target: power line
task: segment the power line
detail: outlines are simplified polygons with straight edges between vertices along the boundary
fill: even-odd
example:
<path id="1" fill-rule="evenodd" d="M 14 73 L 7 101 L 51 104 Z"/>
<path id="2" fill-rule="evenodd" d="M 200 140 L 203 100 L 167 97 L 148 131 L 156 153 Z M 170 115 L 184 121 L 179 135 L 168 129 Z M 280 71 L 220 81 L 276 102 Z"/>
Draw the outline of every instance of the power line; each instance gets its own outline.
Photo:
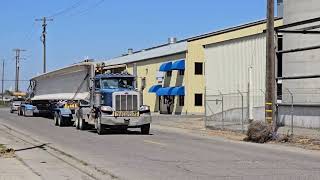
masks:
<path id="1" fill-rule="evenodd" d="M 64 14 L 80 6 L 83 0 L 78 0 L 77 2 L 70 6 L 64 9 L 53 14 L 47 17 L 51 18 L 59 16 Z"/>
<path id="2" fill-rule="evenodd" d="M 3 79 L 3 81 L 16 81 L 16 80 L 7 79 Z M 29 81 L 31 80 L 19 80 L 17 81 L 23 82 Z"/>
<path id="3" fill-rule="evenodd" d="M 90 6 L 87 8 L 81 11 L 75 12 L 76 13 L 69 15 L 72 16 L 79 15 L 83 15 L 90 11 L 91 10 L 98 7 L 98 6 L 102 4 L 105 0 L 100 0 L 98 1 L 94 4 L 91 6 Z"/>

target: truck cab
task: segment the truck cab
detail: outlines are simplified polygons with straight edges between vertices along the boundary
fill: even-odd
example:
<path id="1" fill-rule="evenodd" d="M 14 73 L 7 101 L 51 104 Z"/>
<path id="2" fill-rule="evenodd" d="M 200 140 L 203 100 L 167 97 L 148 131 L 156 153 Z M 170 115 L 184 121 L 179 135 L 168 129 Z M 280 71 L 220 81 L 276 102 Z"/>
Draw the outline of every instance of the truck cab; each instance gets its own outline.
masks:
<path id="1" fill-rule="evenodd" d="M 135 76 L 131 75 L 125 71 L 121 73 L 108 73 L 96 75 L 94 78 L 94 89 L 92 94 L 93 98 L 93 107 L 90 109 L 84 107 L 80 102 L 80 108 L 78 114 L 78 119 L 76 122 L 76 128 L 82 129 L 83 124 L 87 123 L 92 124 L 93 122 L 97 130 L 98 134 L 102 134 L 105 129 L 122 128 L 120 129 L 135 128 L 140 128 L 143 135 L 144 134 L 149 134 L 150 129 L 151 117 L 150 110 L 149 106 L 143 105 L 141 101 L 141 94 L 134 87 Z M 91 117 L 91 119 L 94 119 L 94 122 L 90 121 L 87 117 Z"/>

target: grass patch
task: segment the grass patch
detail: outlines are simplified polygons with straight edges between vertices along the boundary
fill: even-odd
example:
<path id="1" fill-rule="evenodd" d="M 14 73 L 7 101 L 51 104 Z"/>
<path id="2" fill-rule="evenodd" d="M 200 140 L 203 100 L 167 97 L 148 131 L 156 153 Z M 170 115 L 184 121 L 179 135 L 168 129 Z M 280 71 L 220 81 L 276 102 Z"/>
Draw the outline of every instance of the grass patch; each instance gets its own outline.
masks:
<path id="1" fill-rule="evenodd" d="M 9 104 L 1 104 L 0 102 L 0 108 L 5 108 L 9 107 Z"/>
<path id="2" fill-rule="evenodd" d="M 15 150 L 11 148 L 7 148 L 5 145 L 1 144 L 0 145 L 0 157 L 8 158 L 12 158 L 15 157 Z"/>
<path id="3" fill-rule="evenodd" d="M 2 144 L 0 144 L 0 150 L 4 149 L 6 147 Z"/>

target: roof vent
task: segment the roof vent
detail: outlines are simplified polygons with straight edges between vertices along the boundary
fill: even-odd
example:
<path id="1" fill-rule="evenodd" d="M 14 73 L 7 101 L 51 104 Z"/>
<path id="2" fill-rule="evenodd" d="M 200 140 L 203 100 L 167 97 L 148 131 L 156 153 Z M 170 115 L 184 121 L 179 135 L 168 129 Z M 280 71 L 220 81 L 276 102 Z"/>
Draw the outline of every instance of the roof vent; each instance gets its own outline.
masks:
<path id="1" fill-rule="evenodd" d="M 128 55 L 133 54 L 133 50 L 134 49 L 130 48 L 128 50 Z"/>
<path id="2" fill-rule="evenodd" d="M 171 37 L 169 38 L 168 39 L 168 44 L 173 44 L 177 42 L 177 38 L 175 37 Z"/>

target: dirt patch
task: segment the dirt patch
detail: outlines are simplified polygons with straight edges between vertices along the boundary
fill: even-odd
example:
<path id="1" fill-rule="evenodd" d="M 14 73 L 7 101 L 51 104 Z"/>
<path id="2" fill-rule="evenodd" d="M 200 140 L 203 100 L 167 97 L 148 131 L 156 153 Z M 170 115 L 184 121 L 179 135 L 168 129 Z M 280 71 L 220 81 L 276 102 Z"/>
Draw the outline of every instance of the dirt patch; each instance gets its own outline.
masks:
<path id="1" fill-rule="evenodd" d="M 304 149 L 315 150 L 320 150 L 320 141 L 319 139 L 315 139 L 301 136 L 286 136 L 283 141 L 279 140 L 270 142 L 271 143 L 285 144 L 291 146 L 299 147 Z"/>
<path id="2" fill-rule="evenodd" d="M 217 136 L 226 138 L 232 140 L 242 141 L 246 136 L 246 135 L 239 132 L 230 131 L 222 130 L 208 130 L 208 135 L 213 136 Z"/>
<path id="3" fill-rule="evenodd" d="M 0 157 L 7 158 L 11 158 L 15 157 L 15 150 L 11 148 L 7 148 L 2 144 L 0 144 Z"/>

